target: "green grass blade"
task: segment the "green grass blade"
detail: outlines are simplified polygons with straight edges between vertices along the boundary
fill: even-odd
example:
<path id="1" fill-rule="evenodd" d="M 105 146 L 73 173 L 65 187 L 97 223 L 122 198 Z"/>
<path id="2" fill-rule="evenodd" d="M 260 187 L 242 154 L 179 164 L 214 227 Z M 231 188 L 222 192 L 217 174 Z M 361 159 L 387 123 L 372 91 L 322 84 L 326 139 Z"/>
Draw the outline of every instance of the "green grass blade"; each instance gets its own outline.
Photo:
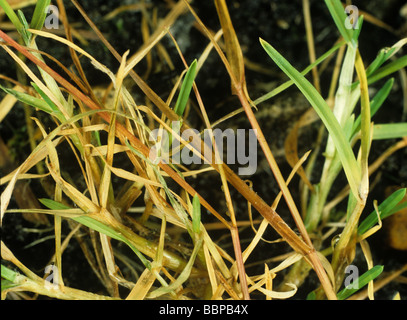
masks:
<path id="1" fill-rule="evenodd" d="M 375 59 L 369 66 L 366 70 L 366 75 L 367 73 L 368 77 L 379 68 L 383 65 L 388 58 L 396 49 L 397 48 L 390 48 L 392 49 L 385 48 L 383 49 L 381 49 Z"/>
<path id="2" fill-rule="evenodd" d="M 353 289 L 353 285 L 349 288 L 345 288 L 338 293 L 337 296 L 338 300 L 344 300 L 346 299 L 373 280 L 379 276 L 382 272 L 384 267 L 379 265 L 377 265 L 372 268 L 366 272 L 358 278 L 358 285 L 354 288 Z"/>
<path id="3" fill-rule="evenodd" d="M 11 282 L 14 282 L 17 275 L 18 274 L 14 271 L 10 269 L 3 265 L 1 265 L 1 277 Z"/>
<path id="4" fill-rule="evenodd" d="M 194 60 L 188 69 L 181 87 L 179 95 L 175 106 L 174 111 L 178 116 L 182 117 L 186 107 L 190 94 L 192 88 L 196 73 L 196 70 L 197 60 Z"/>
<path id="5" fill-rule="evenodd" d="M 345 12 L 344 8 L 339 0 L 325 0 L 325 2 L 332 17 L 340 33 L 347 43 L 351 43 L 353 36 L 353 29 L 348 29 L 345 25 L 346 20 L 347 22 L 348 17 Z"/>
<path id="6" fill-rule="evenodd" d="M 264 49 L 277 65 L 291 78 L 313 107 L 323 122 L 332 138 L 335 146 L 339 154 L 341 162 L 348 180 L 351 189 L 355 196 L 359 198 L 358 190 L 361 180 L 360 170 L 352 150 L 341 127 L 326 102 L 319 93 L 305 77 L 300 73 L 269 44 L 265 40 L 259 39 Z"/>
<path id="7" fill-rule="evenodd" d="M 315 67 L 317 66 L 324 61 L 335 52 L 342 46 L 346 43 L 342 41 L 335 45 L 321 56 L 313 63 L 311 64 L 302 71 L 301 70 L 301 74 L 305 76 L 307 74 Z M 279 86 L 268 93 L 258 98 L 254 101 L 254 104 L 257 105 L 271 98 L 285 90 L 295 83 L 291 80 L 288 80 L 288 81 L 280 85 Z"/>
<path id="8" fill-rule="evenodd" d="M 29 27 L 26 19 L 22 11 L 20 10 L 18 10 L 17 13 L 20 20 L 23 26 L 22 31 L 22 36 L 25 43 L 29 43 L 31 39 L 31 34 L 28 30 Z"/>
<path id="9" fill-rule="evenodd" d="M 18 286 L 18 285 L 8 280 L 3 280 L 2 278 L 1 283 L 1 291 L 7 290 L 15 287 Z"/>
<path id="10" fill-rule="evenodd" d="M 38 98 L 36 98 L 28 94 L 4 87 L 0 85 L 0 88 L 7 93 L 12 95 L 18 99 L 19 101 L 23 103 L 39 109 L 43 111 L 48 113 L 52 113 L 53 111 L 45 101 Z"/>
<path id="11" fill-rule="evenodd" d="M 395 139 L 400 138 L 407 137 L 407 124 L 405 121 L 404 123 L 400 123 L 380 124 L 374 125 L 373 132 L 373 138 L 374 140 Z"/>
<path id="12" fill-rule="evenodd" d="M 33 87 L 48 105 L 51 109 L 54 114 L 62 121 L 66 121 L 65 117 L 63 116 L 61 111 L 58 108 L 46 94 L 33 82 L 31 82 L 31 84 Z"/>
<path id="13" fill-rule="evenodd" d="M 19 19 L 17 15 L 6 0 L 0 0 L 0 5 L 3 9 L 10 20 L 20 34 L 21 35 L 23 35 L 24 26 L 23 25 Z"/>
<path id="14" fill-rule="evenodd" d="M 390 78 L 385 84 L 377 93 L 371 101 L 370 108 L 371 106 L 371 117 L 373 117 L 380 108 L 389 95 L 394 83 L 394 78 Z M 354 124 L 352 135 L 353 136 L 356 132 L 360 130 L 361 118 L 360 114 Z"/>
<path id="15" fill-rule="evenodd" d="M 407 67 L 407 55 L 405 55 L 391 62 L 380 68 L 371 74 L 368 78 L 368 84 L 372 84 L 391 74 L 400 70 L 406 67 Z M 356 84 L 360 82 L 356 82 L 355 84 Z"/>
<path id="16" fill-rule="evenodd" d="M 405 202 L 401 202 L 394 207 L 388 212 L 387 217 L 393 214 L 403 210 L 407 208 L 407 201 L 403 201 Z"/>
<path id="17" fill-rule="evenodd" d="M 41 30 L 45 21 L 47 12 L 47 9 L 51 2 L 51 0 L 38 0 L 34 10 L 33 16 L 31 21 L 30 28 L 34 29 Z"/>
<path id="18" fill-rule="evenodd" d="M 338 122 L 343 129 L 345 123 L 350 116 L 353 110 L 353 106 L 350 102 L 351 96 L 351 87 L 354 75 L 354 70 L 356 54 L 356 49 L 352 46 L 347 46 L 345 57 L 342 64 L 338 85 L 337 91 L 335 97 L 335 103 L 333 113 Z M 332 150 L 331 143 L 332 142 L 328 141 L 327 150 L 328 157 L 332 157 L 334 150 Z"/>
<path id="19" fill-rule="evenodd" d="M 401 201 L 404 197 L 406 193 L 406 188 L 400 189 L 391 194 L 391 195 L 378 206 L 380 217 L 382 219 L 386 218 L 392 214 L 396 212 L 395 208 Z M 376 211 L 373 211 L 361 222 L 358 228 L 358 235 L 362 235 L 368 231 L 373 226 L 378 223 L 378 219 Z"/>
<path id="20" fill-rule="evenodd" d="M 118 232 L 103 223 L 85 215 L 77 217 L 73 217 L 72 219 L 88 227 L 89 228 L 99 232 L 119 241 L 121 241 L 127 244 L 139 258 L 147 268 L 151 269 L 151 264 L 135 246 L 131 242 Z M 70 208 L 62 204 L 50 199 L 39 199 L 40 202 L 47 207 L 52 210 L 57 210 L 70 209 Z"/>

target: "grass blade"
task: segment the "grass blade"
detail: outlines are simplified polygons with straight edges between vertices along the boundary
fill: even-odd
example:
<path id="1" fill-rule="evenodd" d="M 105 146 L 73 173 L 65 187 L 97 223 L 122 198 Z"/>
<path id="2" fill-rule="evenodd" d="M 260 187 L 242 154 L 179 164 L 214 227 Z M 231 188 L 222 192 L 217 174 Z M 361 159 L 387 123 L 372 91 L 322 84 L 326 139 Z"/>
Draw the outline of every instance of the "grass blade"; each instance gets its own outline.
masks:
<path id="1" fill-rule="evenodd" d="M 32 96 L 23 92 L 19 92 L 19 91 L 7 88 L 4 87 L 0 85 L 0 88 L 7 93 L 14 96 L 15 97 L 21 102 L 29 105 L 35 108 L 39 109 L 43 111 L 51 114 L 53 111 L 50 107 L 45 101 L 38 98 Z"/>
<path id="2" fill-rule="evenodd" d="M 380 68 L 371 74 L 368 78 L 368 84 L 372 84 L 372 83 L 376 82 L 385 77 L 406 67 L 407 65 L 407 55 L 405 55 L 391 62 Z"/>
<path id="3" fill-rule="evenodd" d="M 196 194 L 193 198 L 193 210 L 192 221 L 193 231 L 197 234 L 201 233 L 200 232 L 201 213 L 201 208 L 199 198 Z"/>
<path id="4" fill-rule="evenodd" d="M 180 91 L 174 110 L 177 115 L 181 117 L 182 117 L 183 114 L 185 110 L 190 94 L 192 88 L 196 73 L 196 68 L 197 60 L 194 60 L 191 64 L 185 76 L 185 78 L 182 84 Z"/>
<path id="5" fill-rule="evenodd" d="M 99 232 L 119 241 L 126 243 L 134 252 L 148 269 L 151 269 L 151 265 L 149 261 L 144 257 L 138 249 L 134 247 L 134 245 L 118 232 L 99 221 L 96 220 L 88 216 L 84 215 L 77 217 L 73 217 L 72 219 L 88 227 L 89 228 Z M 58 202 L 54 201 L 50 199 L 38 199 L 41 203 L 50 209 L 57 210 L 70 209 L 70 208 Z"/>
<path id="6" fill-rule="evenodd" d="M 318 92 L 306 78 L 299 72 L 283 57 L 269 44 L 265 40 L 260 39 L 261 44 L 267 53 L 282 70 L 291 78 L 313 107 L 323 122 L 331 136 L 337 149 L 346 175 L 353 193 L 358 197 L 358 189 L 361 179 L 360 170 L 350 146 L 343 132 L 341 127 L 326 102 Z"/>
<path id="7" fill-rule="evenodd" d="M 374 125 L 373 134 L 373 139 L 376 140 L 392 139 L 399 138 L 407 137 L 407 124 L 405 121 L 404 123 L 400 123 L 382 124 Z"/>
<path id="8" fill-rule="evenodd" d="M 302 71 L 301 70 L 301 74 L 305 76 L 307 74 L 314 68 L 320 64 L 333 54 L 341 47 L 346 43 L 342 41 L 333 46 L 333 47 L 322 55 L 311 64 Z M 253 103 L 257 105 L 269 99 L 283 91 L 288 88 L 295 83 L 291 80 L 288 80 L 288 81 L 280 85 L 279 86 L 268 93 L 256 99 Z"/>
<path id="9" fill-rule="evenodd" d="M 387 199 L 382 202 L 378 207 L 381 219 L 383 219 L 398 211 L 393 210 L 400 202 L 404 197 L 406 193 L 406 188 L 395 191 Z M 365 218 L 360 224 L 358 228 L 358 234 L 361 235 L 368 231 L 372 227 L 378 222 L 377 212 L 373 211 L 370 215 Z"/>
<path id="10" fill-rule="evenodd" d="M 31 82 L 31 84 L 33 87 L 43 99 L 51 109 L 53 114 L 54 113 L 57 116 L 60 121 L 62 122 L 66 121 L 66 120 L 62 113 L 59 109 L 45 93 L 40 89 L 38 85 L 33 82 Z"/>
<path id="11" fill-rule="evenodd" d="M 224 35 L 225 47 L 228 62 L 229 62 L 232 74 L 230 76 L 234 78 L 237 84 L 244 87 L 245 80 L 244 61 L 242 52 L 229 12 L 227 5 L 225 0 L 215 0 L 215 4 L 217 12 Z M 232 86 L 232 91 L 235 89 L 233 84 Z M 232 79 L 232 85 L 234 82 Z"/>
<path id="12" fill-rule="evenodd" d="M 389 95 L 394 83 L 394 78 L 390 78 L 385 84 L 377 93 L 371 101 L 370 108 L 371 117 L 373 117 L 380 108 Z M 360 130 L 361 118 L 360 114 L 354 124 L 352 135 L 353 136 L 356 132 Z"/>
<path id="13" fill-rule="evenodd" d="M 352 285 L 347 287 L 342 290 L 337 294 L 338 300 L 344 300 L 346 299 L 373 280 L 379 276 L 382 272 L 384 267 L 380 265 L 377 265 L 372 268 L 360 276 L 357 280 L 357 284 L 356 286 L 352 284 Z"/>
<path id="14" fill-rule="evenodd" d="M 3 9 L 6 14 L 12 23 L 16 28 L 20 35 L 23 35 L 23 31 L 24 27 L 23 25 L 20 21 L 17 15 L 6 0 L 0 0 L 0 5 Z"/>
<path id="15" fill-rule="evenodd" d="M 51 2 L 51 0 L 38 0 L 34 10 L 33 16 L 30 24 L 30 28 L 34 29 L 41 30 L 45 21 L 47 12 L 47 9 Z"/>
<path id="16" fill-rule="evenodd" d="M 15 278 L 17 275 L 17 273 L 3 265 L 1 265 L 1 277 L 9 281 L 14 282 Z"/>
<path id="17" fill-rule="evenodd" d="M 160 296 L 164 294 L 169 293 L 181 286 L 188 278 L 191 273 L 193 265 L 203 242 L 203 237 L 200 237 L 195 245 L 195 246 L 189 260 L 187 264 L 177 279 L 169 285 L 167 286 L 161 287 L 155 290 L 148 295 L 148 298 L 152 299 Z"/>
<path id="18" fill-rule="evenodd" d="M 351 43 L 353 36 L 353 29 L 350 29 L 345 26 L 345 22 L 347 21 L 348 17 L 345 12 L 344 8 L 339 0 L 325 0 L 325 2 L 332 17 L 340 33 L 347 43 Z"/>
<path id="19" fill-rule="evenodd" d="M 360 159 L 361 167 L 361 184 L 359 190 L 360 195 L 363 201 L 366 201 L 367 196 L 369 192 L 369 183 L 368 162 L 368 158 L 370 149 L 371 137 L 371 124 L 370 105 L 370 101 L 369 97 L 368 88 L 367 78 L 363 62 L 358 50 L 356 54 L 355 66 L 360 83 L 361 99 L 361 161 Z"/>

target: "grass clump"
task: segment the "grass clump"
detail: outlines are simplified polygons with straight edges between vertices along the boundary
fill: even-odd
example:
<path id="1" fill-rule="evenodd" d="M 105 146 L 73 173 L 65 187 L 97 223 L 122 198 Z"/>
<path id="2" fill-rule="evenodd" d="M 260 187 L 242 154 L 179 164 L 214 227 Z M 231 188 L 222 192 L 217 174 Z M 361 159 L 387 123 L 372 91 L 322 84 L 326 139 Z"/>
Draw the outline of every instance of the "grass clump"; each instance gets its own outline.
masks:
<path id="1" fill-rule="evenodd" d="M 51 216 L 55 250 L 48 264 L 53 266 L 52 282 L 31 270 L 2 242 L 2 297 L 31 297 L 27 292 L 59 299 L 249 299 L 255 295 L 267 300 L 296 298 L 297 290 L 314 271 L 318 282 L 308 293 L 308 299 L 346 299 L 364 291 L 373 300 L 375 290 L 374 281 L 386 267 L 374 264 L 367 239 L 380 228 L 383 219 L 404 208 L 405 188 L 394 192 L 362 220 L 371 189 L 370 176 L 389 156 L 407 145 L 406 122 L 377 124 L 372 119 L 391 92 L 394 79 L 388 79 L 372 98 L 369 87 L 406 67 L 406 56 L 397 56 L 406 41 L 402 40 L 390 48 L 383 49 L 367 68 L 357 43 L 363 35 L 363 17 L 350 29 L 343 26 L 348 18 L 339 0 L 326 0 L 326 6 L 340 35 L 338 42 L 318 59 L 314 54 L 308 1 L 303 1 L 311 64 L 301 73 L 265 39 L 258 44 L 290 80 L 255 100 L 250 99 L 245 70 L 245 59 L 225 0 L 216 0 L 215 5 L 221 28 L 216 34 L 210 31 L 186 0 L 176 2 L 161 23 L 153 24 L 155 28 L 135 54 L 117 52 L 75 0 L 71 0 L 96 35 L 120 65 L 112 71 L 73 41 L 73 28 L 69 23 L 63 2 L 57 1 L 65 33 L 62 37 L 43 28 L 46 18 L 43 11 L 51 2 L 38 0 L 30 23 L 21 11 L 16 12 L 6 1 L 0 1 L 1 6 L 22 40 L 18 42 L 0 29 L 1 47 L 23 72 L 18 82 L 2 75 L 4 82 L 1 87 L 7 95 L 1 104 L 0 119 L 4 119 L 18 101 L 26 105 L 31 152 L 16 169 L 1 177 L 1 183 L 5 188 L 1 195 L 1 220 L 5 215 L 23 213 L 38 223 L 49 224 Z M 218 119 L 210 119 L 198 86 L 195 82 L 211 51 L 216 51 L 230 79 L 231 91 L 242 106 L 225 119 L 243 113 L 255 131 L 257 140 L 280 191 L 271 205 L 265 202 L 256 191 L 256 185 L 251 186 L 222 161 L 215 142 L 209 147 L 201 138 L 202 127 L 193 127 L 191 118 L 194 114 L 201 119 L 203 128 L 211 130 Z M 294 125 L 285 142 L 286 159 L 293 169 L 285 178 L 254 113 L 262 104 L 291 86 L 296 86 L 312 107 Z M 151 67 L 152 52 L 156 50 L 169 65 L 172 61 L 161 40 L 167 37 L 172 41 L 184 66 L 165 101 L 133 70 L 143 60 Z M 75 239 L 79 244 L 86 261 L 104 288 L 104 293 L 72 288 L 64 284 L 70 281 L 64 273 L 64 252 Z M 171 31 L 171 27 L 182 14 L 193 15 L 198 29 L 209 39 L 205 51 L 192 62 L 186 60 Z M 279 263 L 272 268 L 264 261 L 264 273 L 248 274 L 247 267 L 249 258 L 257 254 L 264 235 L 270 225 L 289 248 L 285 255 L 267 257 Z M 21 179 L 39 179 L 43 191 L 28 208 L 10 208 L 10 202 Z M 62 72 L 46 63 L 50 57 L 37 46 L 38 38 L 46 38 L 70 52 L 74 68 L 69 68 L 57 63 Z M 321 119 L 320 138 L 312 153 L 298 154 L 299 129 Z M 224 204 L 219 210 L 192 182 L 207 175 L 220 181 L 221 189 L 209 191 L 224 194 Z M 99 98 L 89 82 L 82 64 L 85 58 L 111 81 Z M 355 279 L 359 286 L 349 286 L 345 278 L 347 268 L 353 263 L 357 246 L 362 249 L 369 269 Z M 319 75 L 316 69 L 335 55 L 337 60 L 328 97 L 324 98 L 319 85 Z M 247 219 L 239 220 L 230 188 L 234 188 L 260 215 L 258 220 Z M 372 140 L 397 139 L 397 143 L 370 164 Z M 173 161 L 179 152 L 192 153 L 205 163 L 199 167 Z M 216 241 L 213 229 L 223 230 L 233 250 L 228 251 Z M 293 220 L 292 226 L 277 212 L 282 197 Z M 289 184 L 297 173 L 300 177 L 300 199 L 295 199 Z M 346 182 L 342 190 L 331 200 L 333 187 L 343 170 Z M 242 228 L 252 226 L 254 231 L 246 247 L 242 247 Z M 146 6 L 143 11 L 143 34 L 149 34 L 150 15 Z M 66 174 L 66 158 L 76 166 L 78 172 Z M 345 210 L 338 221 L 334 211 L 346 199 Z M 142 93 L 144 102 L 139 102 L 131 90 L 135 87 Z M 324 156 L 322 165 L 315 165 L 318 152 Z M 282 285 L 277 288 L 273 283 L 277 276 L 282 277 Z M 166 155 L 166 144 L 179 148 Z M 307 74 L 312 71 L 313 81 L 307 80 Z M 34 137 L 35 130 L 40 136 L 38 143 Z M 309 178 L 316 175 L 320 177 L 317 182 Z"/>

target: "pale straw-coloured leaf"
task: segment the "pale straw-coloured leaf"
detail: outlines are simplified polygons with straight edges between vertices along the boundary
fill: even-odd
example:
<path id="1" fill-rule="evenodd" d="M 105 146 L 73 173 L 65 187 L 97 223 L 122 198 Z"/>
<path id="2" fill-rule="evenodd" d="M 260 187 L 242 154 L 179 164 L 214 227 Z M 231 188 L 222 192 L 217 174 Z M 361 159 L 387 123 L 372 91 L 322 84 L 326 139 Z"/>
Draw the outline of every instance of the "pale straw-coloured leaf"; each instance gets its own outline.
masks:
<path id="1" fill-rule="evenodd" d="M 261 292 L 267 296 L 268 297 L 274 299 L 287 299 L 293 297 L 296 293 L 298 289 L 294 284 L 287 283 L 286 285 L 292 288 L 292 290 L 284 292 L 279 292 L 271 290 L 267 290 L 267 289 L 260 287 L 256 289 Z"/>
<path id="2" fill-rule="evenodd" d="M 203 247 L 206 265 L 206 266 L 208 273 L 209 280 L 211 284 L 212 291 L 212 295 L 214 295 L 218 286 L 216 275 L 214 267 L 210 253 L 205 241 L 204 242 Z"/>
<path id="3" fill-rule="evenodd" d="M 49 153 L 45 145 L 54 137 L 49 135 L 48 137 L 41 142 L 25 160 L 19 167 L 5 177 L 0 179 L 0 183 L 3 184 L 9 181 L 9 183 L 1 195 L 1 199 L 0 212 L 1 213 L 0 226 L 2 223 L 3 217 L 8 206 L 16 183 L 20 175 L 25 173 L 37 163 L 43 159 Z M 52 141 L 57 144 L 59 141 Z M 55 134 L 59 130 L 55 130 Z"/>
<path id="4" fill-rule="evenodd" d="M 126 300 L 144 300 L 144 299 L 148 293 L 156 279 L 155 274 L 148 269 L 146 268 L 141 275 L 136 284 L 126 298 Z"/>
<path id="5" fill-rule="evenodd" d="M 372 269 L 374 265 L 372 255 L 369 244 L 368 243 L 366 240 L 361 240 L 360 243 L 362 250 L 364 256 L 367 263 L 368 269 L 368 270 Z M 368 284 L 368 294 L 369 300 L 374 300 L 374 295 L 373 278 Z"/>

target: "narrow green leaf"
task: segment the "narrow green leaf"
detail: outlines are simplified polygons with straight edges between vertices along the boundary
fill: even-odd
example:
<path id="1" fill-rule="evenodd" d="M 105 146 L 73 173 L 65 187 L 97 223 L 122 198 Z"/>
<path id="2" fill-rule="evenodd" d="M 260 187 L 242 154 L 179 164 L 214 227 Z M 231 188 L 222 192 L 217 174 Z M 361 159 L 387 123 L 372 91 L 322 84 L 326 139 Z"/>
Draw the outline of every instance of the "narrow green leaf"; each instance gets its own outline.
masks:
<path id="1" fill-rule="evenodd" d="M 32 96 L 28 94 L 4 87 L 0 85 L 0 88 L 7 93 L 12 95 L 16 97 L 18 100 L 35 108 L 37 108 L 43 111 L 48 113 L 52 113 L 53 111 L 45 101 L 38 98 Z"/>
<path id="2" fill-rule="evenodd" d="M 397 211 L 393 209 L 400 203 L 400 202 L 404 197 L 406 193 L 406 188 L 398 190 L 394 192 L 378 206 L 379 213 L 380 215 L 380 219 L 384 219 Z M 358 228 L 358 235 L 362 235 L 368 231 L 373 226 L 378 223 L 377 212 L 373 211 L 361 222 Z"/>
<path id="3" fill-rule="evenodd" d="M 380 108 L 389 95 L 392 88 L 394 82 L 394 78 L 390 78 L 385 84 L 377 93 L 371 101 L 370 107 L 371 109 L 370 113 L 372 118 Z M 352 136 L 358 131 L 360 130 L 361 118 L 360 114 L 354 124 L 353 129 Z"/>
<path id="4" fill-rule="evenodd" d="M 393 53 L 396 48 L 390 48 L 392 49 L 386 48 L 382 48 L 384 49 L 381 49 L 375 59 L 369 66 L 366 70 L 366 73 L 368 77 L 379 68 L 380 68 L 387 59 L 389 55 Z"/>
<path id="5" fill-rule="evenodd" d="M 139 258 L 147 268 L 151 269 L 151 264 L 135 246 L 126 238 L 118 232 L 103 223 L 85 215 L 77 217 L 73 217 L 72 219 L 88 227 L 89 228 L 99 232 L 119 241 L 121 241 L 127 244 Z M 60 203 L 50 199 L 38 199 L 41 203 L 50 209 L 57 210 L 70 209 L 70 208 Z"/>
<path id="6" fill-rule="evenodd" d="M 347 46 L 346 53 L 342 65 L 341 69 L 338 83 L 338 87 L 335 96 L 335 103 L 333 111 L 334 116 L 338 121 L 341 127 L 343 128 L 345 123 L 351 114 L 353 110 L 353 106 L 350 102 L 351 98 L 351 87 L 354 76 L 355 63 L 356 55 L 357 51 L 355 47 L 351 46 Z M 328 140 L 328 142 L 326 150 L 328 157 L 332 157 L 334 152 L 332 142 Z"/>
<path id="7" fill-rule="evenodd" d="M 3 9 L 10 20 L 16 28 L 17 30 L 20 34 L 21 36 L 23 33 L 23 29 L 24 29 L 23 25 L 20 21 L 17 15 L 6 0 L 0 0 L 0 5 Z"/>
<path id="8" fill-rule="evenodd" d="M 351 43 L 353 36 L 353 29 L 351 28 L 347 28 L 345 24 L 348 19 L 349 19 L 345 12 L 344 8 L 339 0 L 325 0 L 325 2 L 332 17 L 340 33 L 347 43 Z"/>
<path id="9" fill-rule="evenodd" d="M 31 36 L 31 34 L 28 30 L 29 27 L 26 19 L 23 12 L 20 10 L 18 10 L 17 13 L 20 20 L 23 26 L 22 31 L 22 35 L 23 39 L 26 44 L 30 42 Z"/>
<path id="10" fill-rule="evenodd" d="M 339 300 L 344 300 L 346 299 L 369 283 L 371 281 L 378 277 L 382 272 L 384 267 L 380 265 L 377 265 L 372 268 L 366 272 L 357 279 L 357 284 L 352 283 L 350 286 L 346 287 L 337 294 L 338 301 Z"/>
<path id="11" fill-rule="evenodd" d="M 405 123 L 400 123 L 380 124 L 374 125 L 373 132 L 373 138 L 374 140 L 395 139 L 400 138 L 407 137 L 407 122 L 403 122 Z"/>
<path id="12" fill-rule="evenodd" d="M 18 286 L 18 285 L 8 280 L 3 280 L 2 278 L 1 283 L 1 291 L 7 290 L 11 288 L 13 288 L 17 286 Z"/>
<path id="13" fill-rule="evenodd" d="M 193 212 L 192 219 L 193 231 L 198 234 L 200 233 L 201 212 L 200 200 L 197 194 L 193 196 Z"/>
<path id="14" fill-rule="evenodd" d="M 329 50 L 319 57 L 315 62 L 311 64 L 302 71 L 301 70 L 301 74 L 305 76 L 307 74 L 316 66 L 317 66 L 324 61 L 335 52 L 342 46 L 346 43 L 342 41 L 335 45 Z M 254 104 L 257 105 L 271 98 L 280 93 L 295 83 L 291 80 L 289 80 L 284 83 L 280 85 L 268 93 L 258 98 L 254 101 Z"/>
<path id="15" fill-rule="evenodd" d="M 45 21 L 47 12 L 47 10 L 51 2 L 51 0 L 38 0 L 36 4 L 31 22 L 30 27 L 33 29 L 41 30 Z"/>
<path id="16" fill-rule="evenodd" d="M 385 65 L 374 72 L 368 77 L 368 84 L 371 84 L 376 82 L 387 76 L 404 68 L 407 67 L 407 55 L 405 55 Z M 360 82 L 357 82 L 353 85 L 356 85 Z"/>
<path id="17" fill-rule="evenodd" d="M 174 110 L 177 115 L 181 117 L 182 117 L 183 114 L 185 110 L 190 94 L 192 88 L 196 73 L 196 68 L 197 62 L 196 58 L 192 63 L 188 69 L 181 87 L 180 91 Z"/>
<path id="18" fill-rule="evenodd" d="M 307 295 L 306 300 L 316 300 L 316 292 L 314 291 L 312 291 Z"/>
<path id="19" fill-rule="evenodd" d="M 364 19 L 363 15 L 357 18 L 357 27 L 351 32 L 353 32 L 352 37 L 352 43 L 356 44 L 358 41 L 359 36 L 361 32 Z"/>
<path id="20" fill-rule="evenodd" d="M 9 268 L 3 265 L 1 265 L 1 277 L 11 282 L 14 282 L 17 275 L 17 273 Z"/>
<path id="21" fill-rule="evenodd" d="M 285 74 L 291 78 L 313 107 L 323 122 L 332 138 L 332 139 L 339 154 L 341 161 L 343 167 L 352 191 L 359 198 L 358 189 L 361 179 L 360 170 L 352 150 L 348 142 L 340 125 L 326 102 L 319 93 L 306 78 L 302 75 L 283 57 L 269 44 L 265 40 L 259 39 L 264 49 L 277 65 L 283 70 Z"/>
<path id="22" fill-rule="evenodd" d="M 62 113 L 58 108 L 46 94 L 33 82 L 31 82 L 31 84 L 33 87 L 48 105 L 51 109 L 53 113 L 57 116 L 59 120 L 64 121 L 66 120 Z"/>

